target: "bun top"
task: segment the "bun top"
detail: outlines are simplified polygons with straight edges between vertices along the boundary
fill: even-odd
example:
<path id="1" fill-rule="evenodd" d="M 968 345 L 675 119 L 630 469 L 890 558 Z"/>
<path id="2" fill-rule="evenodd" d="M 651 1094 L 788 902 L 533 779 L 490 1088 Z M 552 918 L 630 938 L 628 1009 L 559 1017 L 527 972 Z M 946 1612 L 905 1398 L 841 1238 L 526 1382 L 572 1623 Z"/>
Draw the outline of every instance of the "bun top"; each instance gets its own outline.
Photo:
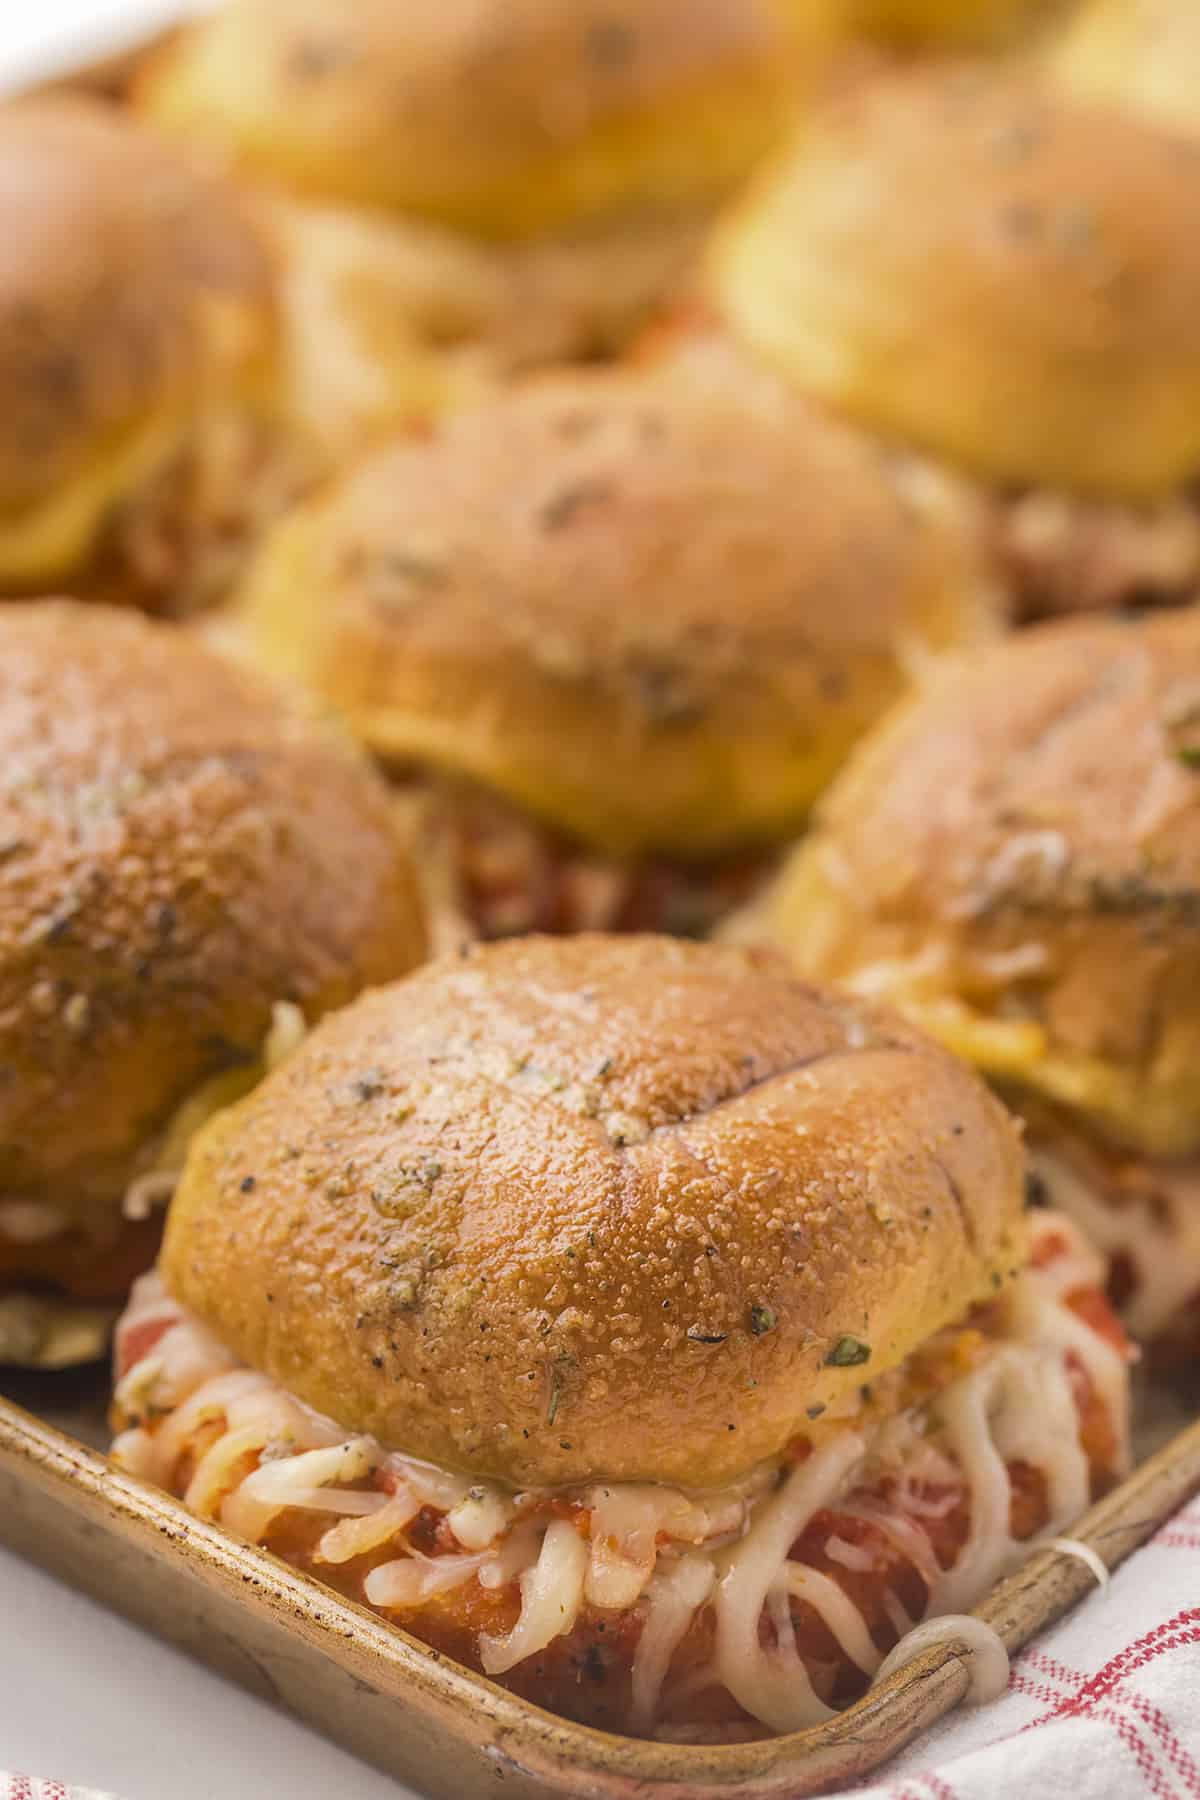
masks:
<path id="1" fill-rule="evenodd" d="M 902 708 L 865 743 L 827 797 L 814 836 L 797 851 L 766 907 L 770 935 L 787 945 L 805 970 L 896 1001 L 970 1057 L 1016 1085 L 1045 1094 L 1117 1139 L 1153 1153 L 1191 1153 L 1200 1147 L 1200 609 L 1130 621 L 1084 621 L 1037 629 L 973 657 Z"/>
<path id="2" fill-rule="evenodd" d="M 315 686 L 380 755 L 473 777 L 586 843 L 615 854 L 651 850 L 696 855 L 778 837 L 794 828 L 857 736 L 903 688 L 908 654 L 977 640 L 994 627 L 961 539 L 919 517 L 889 483 L 875 450 L 770 384 L 725 395 L 715 381 L 693 400 L 682 380 L 578 374 L 528 386 L 447 424 L 432 442 L 405 441 L 381 450 L 270 538 L 242 596 L 241 623 L 262 660 Z"/>
<path id="3" fill-rule="evenodd" d="M 190 30 L 148 73 L 140 100 L 168 128 L 217 144 L 249 169 L 309 192 L 417 214 L 499 240 L 605 221 L 623 214 L 688 207 L 719 197 L 778 135 L 794 103 L 796 75 L 826 37 L 821 0 L 787 18 L 782 0 L 443 0 L 440 4 L 400 5 L 382 0 L 236 0 Z"/>
<path id="4" fill-rule="evenodd" d="M 1085 97 L 1115 101 L 1166 126 L 1195 134 L 1200 132 L 1200 11 L 1191 0 L 1087 0 L 1049 48 L 1048 64 L 1055 78 L 1070 91 Z"/>
<path id="5" fill-rule="evenodd" d="M 956 48 L 1003 48 L 1043 25 L 1070 0 L 849 0 L 850 16 L 855 28 L 906 47 Z"/>
<path id="6" fill-rule="evenodd" d="M 273 276 L 268 255 L 241 201 L 221 180 L 195 170 L 174 148 L 101 103 L 61 98 L 7 106 L 0 113 L 0 392 L 0 535 L 16 513 L 62 497 L 60 492 L 104 462 L 144 460 L 146 433 L 176 431 L 189 409 L 221 392 L 247 391 L 257 379 L 271 331 Z"/>
<path id="7" fill-rule="evenodd" d="M 50 1203 L 75 1219 L 118 1198 L 179 1103 L 210 1077 L 258 1058 L 276 1001 L 295 1001 L 309 1017 L 411 967 L 424 948 L 409 869 L 395 835 L 387 792 L 353 750 L 266 685 L 175 631 L 102 606 L 47 601 L 0 610 L 0 1195 Z"/>
<path id="8" fill-rule="evenodd" d="M 715 298 L 737 331 L 807 390 L 878 431 L 961 463 L 992 482 L 1050 485 L 1132 500 L 1168 491 L 1200 471 L 1200 184 L 1195 146 L 1130 116 L 1058 96 L 1021 69 L 951 63 L 875 74 L 839 94 L 802 132 L 785 163 L 731 217 L 714 247 L 711 274 Z"/>
<path id="9" fill-rule="evenodd" d="M 653 937 L 515 940 L 439 962 L 330 1018 L 248 1099 L 214 1119 L 196 1141 L 169 1220 L 163 1267 L 169 1289 L 244 1359 L 341 1424 L 416 1456 L 522 1486 L 601 1478 L 719 1484 L 783 1449 L 819 1407 L 837 1407 L 1000 1284 L 1024 1255 L 1021 1154 L 1015 1126 L 974 1075 L 895 1018 L 803 983 L 770 956 Z"/>

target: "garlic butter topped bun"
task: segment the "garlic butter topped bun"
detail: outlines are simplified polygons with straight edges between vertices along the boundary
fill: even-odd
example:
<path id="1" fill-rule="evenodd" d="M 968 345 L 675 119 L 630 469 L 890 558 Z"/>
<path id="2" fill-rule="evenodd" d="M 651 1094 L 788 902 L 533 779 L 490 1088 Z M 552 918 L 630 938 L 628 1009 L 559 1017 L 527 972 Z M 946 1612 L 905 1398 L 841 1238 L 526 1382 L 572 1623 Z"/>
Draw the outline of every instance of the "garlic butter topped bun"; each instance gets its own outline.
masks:
<path id="1" fill-rule="evenodd" d="M 432 268 L 372 219 L 315 215 L 301 222 L 127 114 L 97 102 L 59 96 L 0 108 L 0 374 L 6 403 L 0 419 L 0 596 L 40 594 L 67 585 L 81 596 L 176 614 L 191 613 L 225 596 L 261 528 L 374 431 L 426 418 L 474 386 L 482 372 L 442 366 L 423 335 L 454 337 L 473 330 L 477 310 L 495 314 L 502 286 L 486 274 L 463 296 L 476 260 L 465 245 Z"/>
<path id="2" fill-rule="evenodd" d="M 995 625 L 978 566 L 958 536 L 928 523 L 887 482 L 872 448 L 772 388 L 690 398 L 682 382 L 595 371 L 530 383 L 446 424 L 432 438 L 384 447 L 272 533 L 251 571 L 232 623 L 253 656 L 314 688 L 389 765 L 421 812 L 443 904 L 489 937 L 522 929 L 649 926 L 699 932 L 745 892 L 862 733 L 934 652 L 992 635 Z"/>
<path id="3" fill-rule="evenodd" d="M 509 1687 L 569 1716 L 623 1731 L 720 1739 L 802 1727 L 861 1691 L 899 1637 L 924 1615 L 965 1609 L 1036 1534 L 1060 1528 L 1125 1465 L 1126 1368 L 1122 1336 L 1095 1287 L 1097 1262 L 1066 1225 L 1041 1217 L 1029 1242 L 1017 1128 L 968 1069 L 895 1017 L 799 981 L 774 957 L 654 937 L 529 938 L 447 958 L 324 1021 L 282 1069 L 198 1136 L 172 1207 L 160 1272 L 137 1291 L 119 1335 L 115 1460 Z"/>
<path id="4" fill-rule="evenodd" d="M 1187 1330 L 1200 1350 L 1200 611 L 1188 609 L 1134 621 L 1079 621 L 1041 629 L 968 659 L 901 708 L 864 744 L 822 805 L 818 823 L 765 900 L 757 925 L 807 972 L 891 1001 L 999 1081 L 1030 1120 L 1039 1149 L 1079 1177 L 1048 1180 L 1050 1199 L 1077 1213 L 1096 1242 L 1119 1259 L 1116 1276 L 1132 1328 L 1150 1340 Z"/>
<path id="5" fill-rule="evenodd" d="M 1192 0 L 1087 0 L 1049 45 L 1048 66 L 1055 79 L 1077 95 L 1117 103 L 1170 128 L 1194 135 L 1200 134 L 1200 12 Z"/>
<path id="6" fill-rule="evenodd" d="M 951 63 L 875 73 L 845 88 L 809 120 L 788 156 L 734 213 L 716 239 L 710 273 L 711 298 L 734 332 L 805 391 L 895 445 L 969 479 L 992 503 L 992 544 L 1025 615 L 1187 597 L 1200 577 L 1200 529 L 1194 495 L 1200 457 L 1200 158 L 1191 142 L 1108 107 L 1064 98 L 1026 69 Z"/>
<path id="7" fill-rule="evenodd" d="M 180 605 L 218 580 L 265 482 L 279 481 L 266 413 L 275 313 L 273 260 L 244 202 L 222 179 L 194 169 L 170 146 L 98 103 L 59 97 L 0 109 L 0 475 L 0 593 L 35 593 L 67 579 L 86 593 L 153 606 Z"/>
<path id="8" fill-rule="evenodd" d="M 324 1010 L 414 966 L 424 946 L 412 881 L 384 787 L 348 745 L 260 680 L 165 626 L 99 606 L 47 600 L 0 610 L 0 1291 L 117 1302 L 153 1258 L 161 1223 L 153 1214 L 169 1192 L 191 1127 L 254 1080 L 269 1036 L 276 1049 Z M 36 1356 L 45 1309 L 16 1302 L 1 1308 L 0 1356 Z"/>
<path id="9" fill-rule="evenodd" d="M 442 0 L 441 4 L 401 5 L 385 0 L 234 0 L 186 31 L 148 68 L 137 99 L 165 129 L 209 146 L 245 173 L 323 205 L 385 213 L 436 266 L 463 243 L 495 247 L 488 265 L 510 286 L 508 316 L 492 324 L 516 355 L 599 349 L 624 332 L 686 266 L 714 211 L 785 130 L 799 86 L 832 34 L 828 0 Z"/>

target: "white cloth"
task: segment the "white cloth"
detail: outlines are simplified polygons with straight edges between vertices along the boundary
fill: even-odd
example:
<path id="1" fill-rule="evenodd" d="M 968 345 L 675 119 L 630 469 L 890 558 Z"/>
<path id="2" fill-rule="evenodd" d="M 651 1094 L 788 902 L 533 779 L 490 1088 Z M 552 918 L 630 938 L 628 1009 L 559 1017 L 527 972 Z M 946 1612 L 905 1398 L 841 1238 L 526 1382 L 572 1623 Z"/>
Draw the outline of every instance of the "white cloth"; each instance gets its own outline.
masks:
<path id="1" fill-rule="evenodd" d="M 1115 1573 L 1107 1590 L 1098 1592 L 1015 1658 L 1008 1692 L 991 1706 L 955 1713 L 854 1793 L 854 1800 L 998 1800 L 998 1796 L 1069 1796 L 1074 1800 L 1195 1800 L 1200 1796 L 1200 1498 L 1189 1505 Z"/>
<path id="2" fill-rule="evenodd" d="M 115 1796 L 97 1790 L 65 1785 L 53 1779 L 46 1780 L 11 1774 L 0 1776 L 0 1800 L 116 1800 Z"/>

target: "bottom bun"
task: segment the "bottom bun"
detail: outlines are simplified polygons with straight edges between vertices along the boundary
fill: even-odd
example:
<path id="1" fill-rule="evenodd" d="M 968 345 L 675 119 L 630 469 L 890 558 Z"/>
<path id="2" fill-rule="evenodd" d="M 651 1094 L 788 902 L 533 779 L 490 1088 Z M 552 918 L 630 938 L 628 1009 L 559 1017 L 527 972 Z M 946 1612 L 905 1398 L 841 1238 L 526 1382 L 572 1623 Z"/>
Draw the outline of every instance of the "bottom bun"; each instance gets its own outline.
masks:
<path id="1" fill-rule="evenodd" d="M 1060 1532 L 1128 1466 L 1127 1344 L 1098 1287 L 1103 1268 L 1069 1224 L 1047 1213 L 1037 1219 L 1032 1266 L 1005 1292 L 923 1344 L 905 1363 L 828 1409 L 810 1408 L 810 1428 L 778 1458 L 719 1491 L 616 1482 L 520 1492 L 415 1462 L 309 1411 L 274 1382 L 242 1365 L 148 1276 L 118 1328 L 115 1465 L 176 1493 L 199 1516 L 216 1520 L 531 1701 L 584 1723 L 640 1736 L 715 1741 L 789 1731 L 820 1721 L 864 1692 L 887 1654 L 919 1620 L 966 1610 L 1042 1536 Z"/>

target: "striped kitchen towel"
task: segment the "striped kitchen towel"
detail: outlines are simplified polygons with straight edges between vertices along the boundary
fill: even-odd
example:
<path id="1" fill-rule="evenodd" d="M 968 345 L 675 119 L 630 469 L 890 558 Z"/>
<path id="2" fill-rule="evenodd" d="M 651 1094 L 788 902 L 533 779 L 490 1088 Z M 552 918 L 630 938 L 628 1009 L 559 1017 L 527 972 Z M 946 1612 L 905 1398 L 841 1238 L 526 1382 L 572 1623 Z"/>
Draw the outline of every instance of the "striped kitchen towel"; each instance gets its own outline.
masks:
<path id="1" fill-rule="evenodd" d="M 1008 1692 L 993 1705 L 956 1713 L 908 1749 L 878 1778 L 854 1790 L 854 1800 L 997 1800 L 997 1796 L 1068 1796 L 1070 1800 L 1200 1800 L 1200 1499 L 1177 1515 L 1115 1574 L 1107 1590 L 1099 1592 L 1014 1659 Z"/>

